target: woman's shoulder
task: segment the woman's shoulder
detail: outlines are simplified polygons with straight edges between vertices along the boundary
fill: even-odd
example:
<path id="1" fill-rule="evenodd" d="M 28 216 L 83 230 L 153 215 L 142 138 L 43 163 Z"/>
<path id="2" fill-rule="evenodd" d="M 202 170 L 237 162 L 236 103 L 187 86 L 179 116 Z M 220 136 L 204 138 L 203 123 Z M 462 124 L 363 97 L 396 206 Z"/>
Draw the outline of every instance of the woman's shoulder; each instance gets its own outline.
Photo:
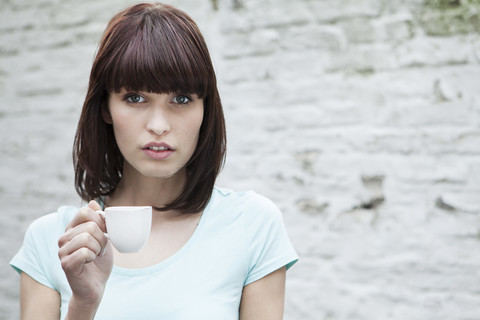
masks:
<path id="1" fill-rule="evenodd" d="M 36 219 L 30 224 L 29 229 L 30 232 L 38 232 L 56 234 L 58 230 L 63 233 L 67 225 L 71 220 L 78 210 L 78 208 L 73 206 L 61 206 L 56 211 L 42 216 Z"/>
<path id="2" fill-rule="evenodd" d="M 227 188 L 215 187 L 214 190 L 213 201 L 215 205 L 224 208 L 229 208 L 235 211 L 240 212 L 248 218 L 262 219 L 277 219 L 281 218 L 281 213 L 278 207 L 268 198 L 252 190 L 246 191 L 234 191 Z"/>

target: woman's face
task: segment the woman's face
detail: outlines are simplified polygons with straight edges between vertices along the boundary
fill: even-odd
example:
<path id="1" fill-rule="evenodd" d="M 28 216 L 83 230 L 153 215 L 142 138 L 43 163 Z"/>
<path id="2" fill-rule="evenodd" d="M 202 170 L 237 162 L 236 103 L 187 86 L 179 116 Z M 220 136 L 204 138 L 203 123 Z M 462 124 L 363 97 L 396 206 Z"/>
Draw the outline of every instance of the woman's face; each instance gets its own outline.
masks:
<path id="1" fill-rule="evenodd" d="M 185 170 L 185 166 L 195 151 L 197 144 L 204 111 L 203 100 L 195 94 L 182 93 L 168 94 L 160 94 L 148 92 L 129 92 L 123 89 L 118 93 L 111 92 L 108 102 L 109 106 L 109 114 L 105 116 L 105 122 L 112 124 L 117 144 L 125 160 L 124 170 L 132 169 L 143 176 L 155 178 L 169 178 Z"/>

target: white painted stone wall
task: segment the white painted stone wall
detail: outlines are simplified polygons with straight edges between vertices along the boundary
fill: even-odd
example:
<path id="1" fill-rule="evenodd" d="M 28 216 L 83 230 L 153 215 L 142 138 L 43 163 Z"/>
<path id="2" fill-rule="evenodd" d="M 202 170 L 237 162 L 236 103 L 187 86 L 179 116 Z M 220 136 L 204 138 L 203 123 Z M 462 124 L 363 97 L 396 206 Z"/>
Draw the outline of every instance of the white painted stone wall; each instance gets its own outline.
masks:
<path id="1" fill-rule="evenodd" d="M 283 210 L 287 229 L 302 260 L 288 272 L 286 319 L 293 320 L 406 320 L 480 320 L 480 2 L 476 0 L 297 0 L 181 0 L 169 2 L 191 13 L 205 33 L 215 62 L 228 124 L 229 144 L 228 161 L 218 184 L 237 189 L 254 189 L 273 199 Z M 71 161 L 72 139 L 85 92 L 90 67 L 99 37 L 111 15 L 133 1 L 95 0 L 0 0 L 0 227 L 0 319 L 18 319 L 18 277 L 7 263 L 20 246 L 26 226 L 34 219 L 64 204 L 82 205 L 74 192 Z"/>

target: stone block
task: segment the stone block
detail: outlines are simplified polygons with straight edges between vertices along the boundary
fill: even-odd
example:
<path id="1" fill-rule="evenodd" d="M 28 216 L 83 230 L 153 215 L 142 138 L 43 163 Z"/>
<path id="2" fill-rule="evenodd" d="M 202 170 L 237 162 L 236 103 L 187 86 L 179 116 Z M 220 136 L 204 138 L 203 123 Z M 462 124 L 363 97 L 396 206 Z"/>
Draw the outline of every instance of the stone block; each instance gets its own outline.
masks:
<path id="1" fill-rule="evenodd" d="M 318 25 L 308 24 L 310 25 L 297 26 L 293 26 L 285 29 L 281 34 L 280 42 L 281 48 L 288 51 L 303 52 L 310 50 L 315 50 L 321 52 L 331 52 L 334 54 L 345 50 L 347 46 L 347 36 L 342 28 L 337 26 L 325 25 Z"/>

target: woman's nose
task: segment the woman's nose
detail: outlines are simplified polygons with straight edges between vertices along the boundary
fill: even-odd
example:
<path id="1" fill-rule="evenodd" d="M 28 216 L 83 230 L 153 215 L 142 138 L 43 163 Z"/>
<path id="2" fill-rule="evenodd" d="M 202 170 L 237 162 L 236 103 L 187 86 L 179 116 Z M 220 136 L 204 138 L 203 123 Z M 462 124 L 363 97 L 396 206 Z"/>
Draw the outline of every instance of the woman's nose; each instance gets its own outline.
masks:
<path id="1" fill-rule="evenodd" d="M 158 136 L 162 135 L 170 131 L 170 124 L 168 120 L 168 114 L 161 107 L 155 106 L 157 107 L 152 108 L 152 112 L 149 113 L 147 123 L 147 130 L 151 133 Z"/>

